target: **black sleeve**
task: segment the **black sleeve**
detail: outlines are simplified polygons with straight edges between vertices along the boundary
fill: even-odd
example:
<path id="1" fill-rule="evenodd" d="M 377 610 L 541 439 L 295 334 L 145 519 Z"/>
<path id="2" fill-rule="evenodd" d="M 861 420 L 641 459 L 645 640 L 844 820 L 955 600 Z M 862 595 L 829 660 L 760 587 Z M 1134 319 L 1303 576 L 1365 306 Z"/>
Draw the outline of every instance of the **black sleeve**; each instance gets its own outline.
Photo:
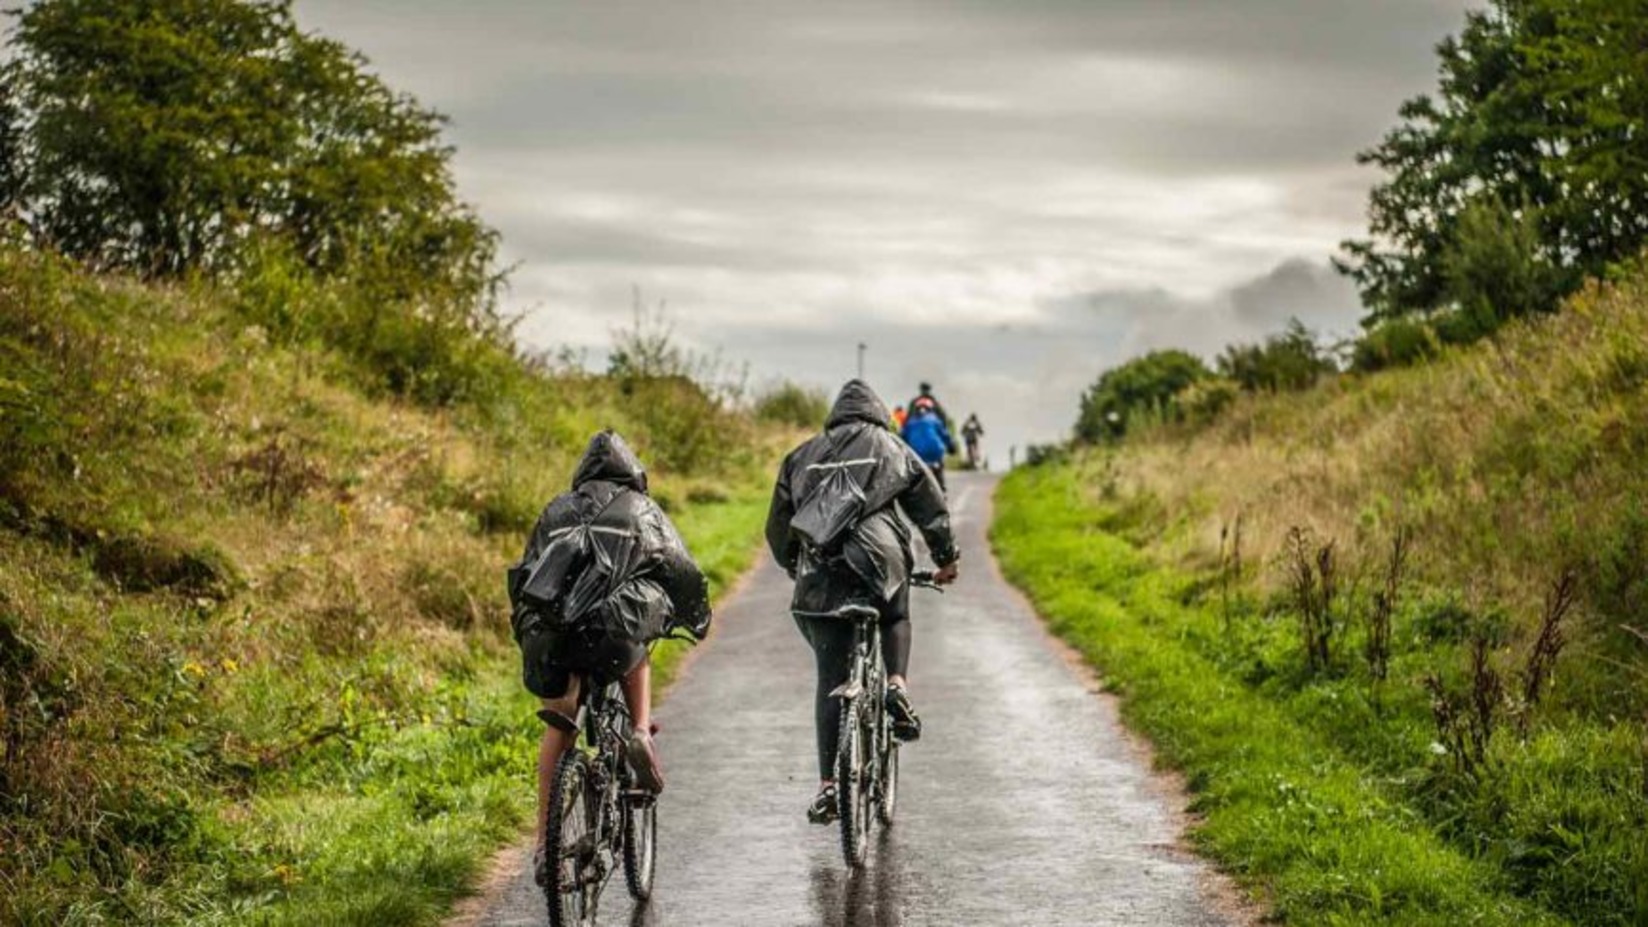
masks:
<path id="1" fill-rule="evenodd" d="M 790 458 L 788 456 L 780 468 L 770 505 L 765 532 L 768 545 L 776 561 L 785 571 L 793 576 L 801 545 L 791 529 L 791 522 L 794 516 L 794 504 L 789 483 Z"/>
<path id="2" fill-rule="evenodd" d="M 901 446 L 900 451 L 905 472 L 905 487 L 898 496 L 898 504 L 904 513 L 920 532 L 930 551 L 935 564 L 942 567 L 959 560 L 959 551 L 955 544 L 945 497 L 932 473 L 907 446 Z"/>
<path id="3" fill-rule="evenodd" d="M 672 522 L 656 503 L 649 499 L 650 516 L 656 519 L 664 541 L 659 552 L 660 578 L 673 607 L 672 625 L 686 630 L 701 640 L 707 635 L 711 617 L 706 579 Z"/>

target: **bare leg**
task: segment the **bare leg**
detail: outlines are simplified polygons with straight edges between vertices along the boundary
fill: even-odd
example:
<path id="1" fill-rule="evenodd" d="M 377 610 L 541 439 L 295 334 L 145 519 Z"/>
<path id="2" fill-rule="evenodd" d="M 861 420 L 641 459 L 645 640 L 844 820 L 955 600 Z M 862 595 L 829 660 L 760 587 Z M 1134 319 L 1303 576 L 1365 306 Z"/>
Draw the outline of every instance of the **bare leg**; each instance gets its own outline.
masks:
<path id="1" fill-rule="evenodd" d="M 538 762 L 538 803 L 535 830 L 537 845 L 542 847 L 546 837 L 548 813 L 556 768 L 560 757 L 576 743 L 576 731 L 567 731 L 547 723 L 540 742 Z M 569 678 L 567 689 L 559 698 L 542 700 L 542 708 L 570 719 L 576 716 L 582 679 L 574 675 Z"/>
<path id="2" fill-rule="evenodd" d="M 629 709 L 636 730 L 650 733 L 650 660 L 643 660 L 623 678 L 621 684 L 625 701 Z"/>
<path id="3" fill-rule="evenodd" d="M 541 738 L 538 762 L 538 805 L 536 821 L 536 845 L 542 846 L 546 837 L 548 812 L 554 775 L 559 758 L 573 743 L 573 735 L 547 725 Z"/>

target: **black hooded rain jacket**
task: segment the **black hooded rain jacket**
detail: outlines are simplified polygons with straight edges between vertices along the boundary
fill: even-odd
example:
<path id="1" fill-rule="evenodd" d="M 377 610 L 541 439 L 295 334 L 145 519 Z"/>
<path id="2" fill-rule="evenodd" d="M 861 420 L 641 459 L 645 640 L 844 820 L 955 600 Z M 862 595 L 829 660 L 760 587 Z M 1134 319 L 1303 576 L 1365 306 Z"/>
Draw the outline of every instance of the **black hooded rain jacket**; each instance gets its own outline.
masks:
<path id="1" fill-rule="evenodd" d="M 906 588 L 914 563 L 910 531 L 896 510 L 900 508 L 922 534 L 936 564 L 942 567 L 958 559 L 944 495 L 930 471 L 904 442 L 889 431 L 890 411 L 866 383 L 855 379 L 845 384 L 827 420 L 824 432 L 792 451 L 781 466 L 769 513 L 765 536 L 776 560 L 797 580 L 791 609 L 802 614 L 830 612 L 851 599 L 868 597 L 889 603 Z"/>
<path id="2" fill-rule="evenodd" d="M 705 579 L 670 520 L 647 494 L 646 474 L 639 460 L 618 434 L 606 430 L 593 438 L 574 476 L 572 490 L 553 499 L 538 518 L 520 561 L 507 571 L 513 630 L 518 643 L 538 633 L 597 632 L 641 645 L 679 628 L 702 640 L 711 621 Z"/>

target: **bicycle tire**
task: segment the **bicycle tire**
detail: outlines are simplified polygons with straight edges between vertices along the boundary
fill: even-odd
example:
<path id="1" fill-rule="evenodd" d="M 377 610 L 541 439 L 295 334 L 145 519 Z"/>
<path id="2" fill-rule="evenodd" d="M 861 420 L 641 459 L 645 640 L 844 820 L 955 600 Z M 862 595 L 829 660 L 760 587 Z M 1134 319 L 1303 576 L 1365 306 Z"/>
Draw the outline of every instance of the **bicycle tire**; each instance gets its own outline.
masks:
<path id="1" fill-rule="evenodd" d="M 863 753 L 865 744 L 856 699 L 842 699 L 840 739 L 837 756 L 836 782 L 842 851 L 848 868 L 855 869 L 862 865 L 866 857 L 870 822 L 870 783 L 864 781 Z"/>
<path id="2" fill-rule="evenodd" d="M 636 902 L 646 903 L 651 896 L 656 863 L 657 807 L 656 798 L 648 798 L 639 803 L 626 801 L 624 811 L 623 860 L 627 889 Z"/>
<path id="3" fill-rule="evenodd" d="M 544 888 L 551 927 L 584 927 L 593 913 L 594 899 L 589 896 L 600 887 L 581 884 L 582 861 L 563 862 L 566 847 L 577 844 L 579 835 L 591 834 L 594 828 L 587 758 L 576 749 L 567 752 L 558 761 L 552 787 L 546 835 L 546 851 L 551 862 L 547 883 Z"/>
<path id="4" fill-rule="evenodd" d="M 880 774 L 877 792 L 877 818 L 883 826 L 891 826 L 894 822 L 898 794 L 899 748 L 889 735 L 883 734 L 885 747 L 879 770 Z"/>

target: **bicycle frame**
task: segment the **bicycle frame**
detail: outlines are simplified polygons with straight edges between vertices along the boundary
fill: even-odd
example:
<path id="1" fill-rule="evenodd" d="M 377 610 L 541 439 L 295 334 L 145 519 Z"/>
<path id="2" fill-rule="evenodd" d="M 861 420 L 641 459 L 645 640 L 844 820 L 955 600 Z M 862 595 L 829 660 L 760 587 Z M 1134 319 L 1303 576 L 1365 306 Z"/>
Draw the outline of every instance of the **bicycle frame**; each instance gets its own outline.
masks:
<path id="1" fill-rule="evenodd" d="M 562 847 L 562 853 L 574 853 L 576 894 L 580 897 L 578 923 L 592 922 L 607 882 L 623 860 L 626 870 L 634 866 L 635 857 L 626 823 L 631 812 L 648 812 L 657 797 L 634 787 L 623 749 L 632 722 L 616 683 L 588 686 L 580 701 L 577 722 L 581 740 L 559 763 L 581 762 L 588 799 L 587 831 L 572 848 Z M 644 879 L 630 872 L 631 894 L 643 902 L 651 891 L 650 862 Z M 550 895 L 552 925 L 567 923 L 557 896 Z"/>

